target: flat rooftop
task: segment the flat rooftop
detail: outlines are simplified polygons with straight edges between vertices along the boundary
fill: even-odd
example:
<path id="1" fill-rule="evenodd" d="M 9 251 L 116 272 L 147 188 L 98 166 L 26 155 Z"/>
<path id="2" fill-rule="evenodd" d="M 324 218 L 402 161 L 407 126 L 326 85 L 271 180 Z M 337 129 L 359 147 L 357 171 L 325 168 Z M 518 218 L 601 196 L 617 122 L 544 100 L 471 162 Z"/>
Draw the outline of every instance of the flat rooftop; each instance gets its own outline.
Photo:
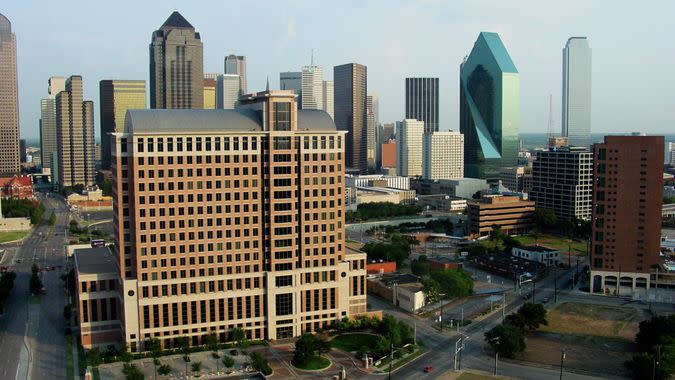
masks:
<path id="1" fill-rule="evenodd" d="M 94 248 L 90 248 L 76 249 L 74 253 L 75 261 L 75 266 L 78 273 L 83 274 L 92 274 L 117 273 L 117 265 L 113 253 L 106 247 L 96 247 Z"/>
<path id="2" fill-rule="evenodd" d="M 521 247 L 516 247 L 518 248 L 529 251 L 534 252 L 554 252 L 558 251 L 558 250 L 544 246 L 538 245 L 529 245 Z"/>

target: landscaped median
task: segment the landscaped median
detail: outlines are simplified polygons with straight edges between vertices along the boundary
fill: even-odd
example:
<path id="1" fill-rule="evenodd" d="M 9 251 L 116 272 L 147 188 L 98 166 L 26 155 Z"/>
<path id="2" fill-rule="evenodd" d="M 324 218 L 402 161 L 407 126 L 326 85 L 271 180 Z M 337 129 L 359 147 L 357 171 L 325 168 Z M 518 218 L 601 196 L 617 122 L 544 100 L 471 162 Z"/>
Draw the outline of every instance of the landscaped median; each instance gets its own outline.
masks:
<path id="1" fill-rule="evenodd" d="M 416 345 L 411 344 L 406 346 L 399 349 L 395 348 L 393 356 L 394 356 L 393 361 L 389 355 L 373 363 L 379 369 L 383 371 L 389 371 L 390 368 L 393 371 L 412 361 L 420 356 L 426 352 Z M 390 367 L 390 361 L 392 366 Z"/>

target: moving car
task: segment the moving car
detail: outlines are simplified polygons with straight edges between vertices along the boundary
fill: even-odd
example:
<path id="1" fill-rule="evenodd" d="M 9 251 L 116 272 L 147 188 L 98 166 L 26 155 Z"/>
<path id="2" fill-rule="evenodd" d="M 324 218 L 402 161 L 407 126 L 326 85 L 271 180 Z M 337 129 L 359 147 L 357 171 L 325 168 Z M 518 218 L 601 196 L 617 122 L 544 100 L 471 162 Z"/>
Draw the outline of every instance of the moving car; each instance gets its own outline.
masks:
<path id="1" fill-rule="evenodd" d="M 423 368 L 425 373 L 429 373 L 433 371 L 435 369 L 431 366 L 427 366 Z"/>

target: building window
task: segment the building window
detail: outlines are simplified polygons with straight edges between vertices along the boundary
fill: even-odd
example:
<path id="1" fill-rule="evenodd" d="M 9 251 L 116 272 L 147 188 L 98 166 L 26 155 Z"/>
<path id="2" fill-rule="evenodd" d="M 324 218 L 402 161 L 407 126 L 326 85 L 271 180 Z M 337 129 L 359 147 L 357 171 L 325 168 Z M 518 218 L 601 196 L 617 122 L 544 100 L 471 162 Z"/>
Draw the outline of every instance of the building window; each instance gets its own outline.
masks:
<path id="1" fill-rule="evenodd" d="M 274 129 L 277 131 L 291 131 L 290 109 L 291 102 L 274 102 L 273 105 L 273 111 Z"/>
<path id="2" fill-rule="evenodd" d="M 293 312 L 292 297 L 292 293 L 288 293 L 286 294 L 282 294 L 276 295 L 276 316 L 291 315 Z"/>

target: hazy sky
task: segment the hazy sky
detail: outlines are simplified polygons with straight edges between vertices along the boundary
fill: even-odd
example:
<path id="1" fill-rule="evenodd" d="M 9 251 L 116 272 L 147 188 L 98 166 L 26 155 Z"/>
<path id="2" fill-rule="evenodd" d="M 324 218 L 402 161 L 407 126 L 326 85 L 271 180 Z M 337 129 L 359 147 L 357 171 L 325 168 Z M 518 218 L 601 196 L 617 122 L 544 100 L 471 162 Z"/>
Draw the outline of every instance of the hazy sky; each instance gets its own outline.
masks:
<path id="1" fill-rule="evenodd" d="M 248 90 L 263 90 L 267 75 L 273 88 L 278 88 L 280 71 L 298 71 L 302 65 L 309 64 L 311 48 L 315 48 L 315 61 L 324 68 L 324 79 L 332 79 L 332 66 L 355 61 L 368 66 L 368 90 L 380 96 L 380 121 L 385 122 L 403 119 L 404 77 L 409 76 L 440 76 L 441 129 L 458 129 L 459 64 L 470 51 L 480 31 L 498 31 L 520 73 L 521 132 L 546 132 L 549 112 L 549 94 L 553 94 L 553 115 L 556 133 L 560 128 L 561 76 L 562 49 L 569 36 L 588 36 L 593 52 L 593 75 L 592 132 L 675 132 L 675 38 L 672 32 L 675 2 L 671 1 L 524 1 L 483 0 L 451 1 L 232 1 L 151 1 L 147 0 L 69 1 L 5 0 L 0 5 L 0 12 L 10 19 L 17 37 L 21 131 L 23 137 L 38 137 L 39 99 L 47 95 L 47 78 L 53 75 L 81 74 L 84 78 L 85 98 L 93 100 L 96 107 L 96 131 L 98 136 L 98 82 L 102 79 L 148 79 L 148 46 L 152 32 L 159 27 L 174 9 L 179 10 L 200 32 L 204 47 L 205 72 L 223 72 L 223 56 L 232 53 L 248 56 Z"/>

